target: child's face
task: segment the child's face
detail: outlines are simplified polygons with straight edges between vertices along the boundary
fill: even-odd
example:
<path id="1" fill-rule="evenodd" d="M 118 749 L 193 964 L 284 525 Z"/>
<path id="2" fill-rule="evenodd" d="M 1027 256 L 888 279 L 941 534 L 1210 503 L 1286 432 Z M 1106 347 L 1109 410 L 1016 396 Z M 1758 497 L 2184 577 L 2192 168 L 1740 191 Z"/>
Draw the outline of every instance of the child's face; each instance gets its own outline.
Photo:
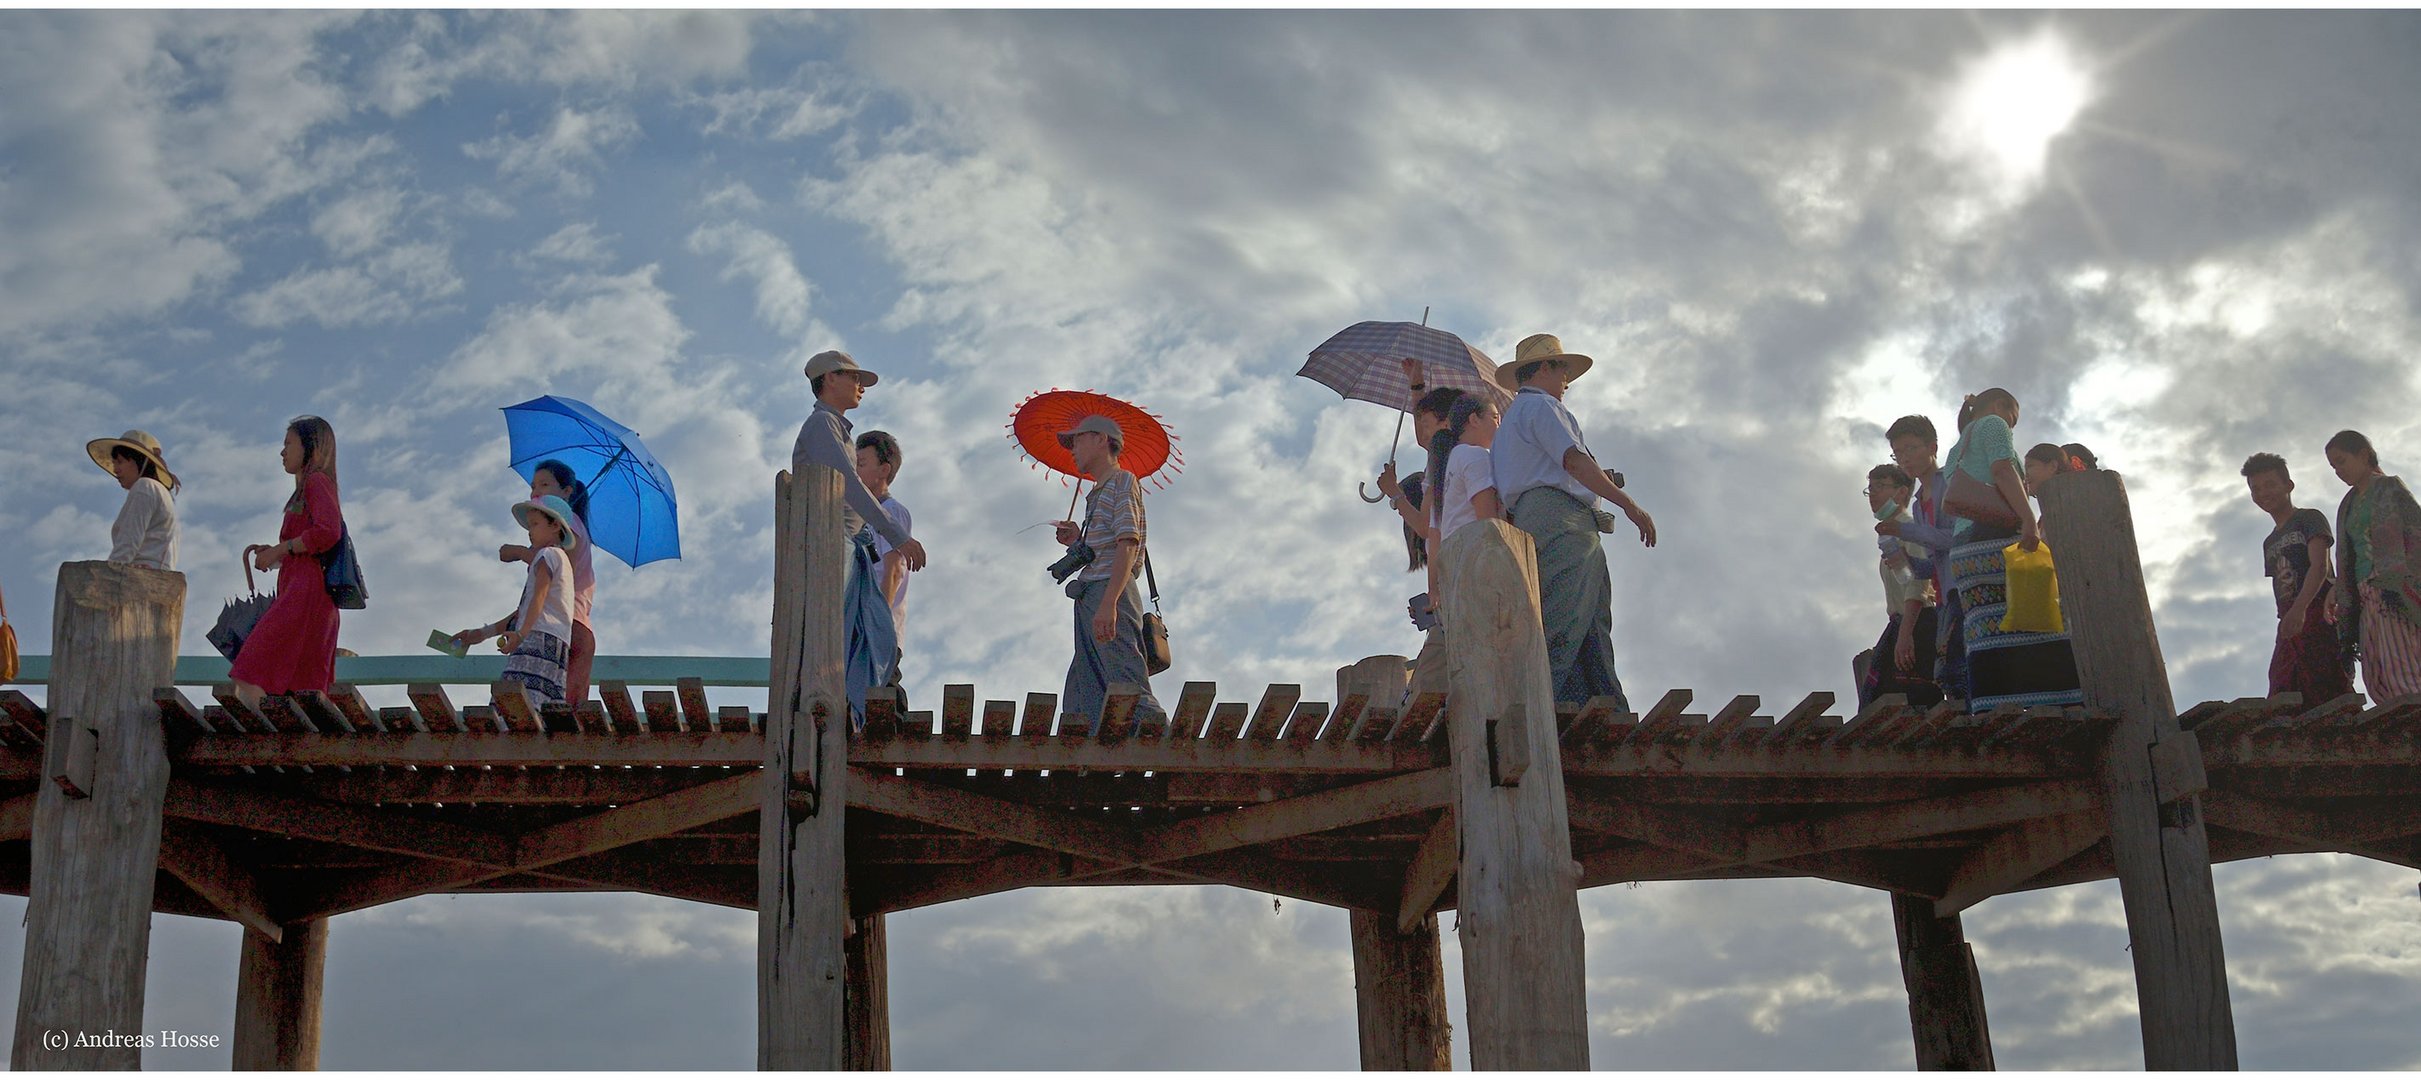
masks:
<path id="1" fill-rule="evenodd" d="M 1885 506 L 1906 501 L 1907 489 L 1889 481 L 1883 480 L 1870 480 L 1865 491 L 1871 512 L 1880 514 Z"/>
<path id="2" fill-rule="evenodd" d="M 889 467 L 882 463 L 876 450 L 871 446 L 858 448 L 855 452 L 855 469 L 862 482 L 871 490 L 884 490 L 889 480 Z"/>
<path id="3" fill-rule="evenodd" d="M 1906 435 L 1890 441 L 1893 461 L 1912 476 L 1923 476 L 1932 472 L 1938 450 L 1937 443 L 1920 435 Z"/>
<path id="4" fill-rule="evenodd" d="M 566 496 L 563 487 L 559 484 L 553 471 L 548 469 L 540 469 L 533 476 L 529 497 L 533 501 L 550 495 L 560 497 Z"/>
<path id="5" fill-rule="evenodd" d="M 2249 494 L 2254 504 L 2265 512 L 2276 514 L 2291 506 L 2292 482 L 2280 471 L 2272 469 L 2262 471 L 2246 479 Z"/>
<path id="6" fill-rule="evenodd" d="M 545 514 L 531 513 L 525 526 L 532 547 L 559 546 L 562 538 L 562 529 L 551 516 Z"/>
<path id="7" fill-rule="evenodd" d="M 2029 459 L 2024 462 L 2024 485 L 2027 492 L 2032 495 L 2039 490 L 2040 485 L 2058 473 L 2058 466 L 2054 463 Z"/>
<path id="8" fill-rule="evenodd" d="M 1485 447 L 1491 446 L 1501 420 L 1500 412 L 1493 404 L 1472 415 L 1466 422 L 1463 441 L 1470 444 Z"/>

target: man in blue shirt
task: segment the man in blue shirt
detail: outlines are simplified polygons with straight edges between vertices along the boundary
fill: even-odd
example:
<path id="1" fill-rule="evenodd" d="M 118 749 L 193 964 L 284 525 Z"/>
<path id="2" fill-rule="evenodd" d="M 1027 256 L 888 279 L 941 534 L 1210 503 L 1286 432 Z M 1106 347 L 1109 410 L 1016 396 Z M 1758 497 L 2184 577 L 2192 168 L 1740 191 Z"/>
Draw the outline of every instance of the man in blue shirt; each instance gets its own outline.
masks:
<path id="1" fill-rule="evenodd" d="M 1514 361 L 1498 371 L 1499 380 L 1516 393 L 1501 422 L 1491 453 L 1492 477 L 1514 525 L 1528 532 L 1537 544 L 1542 622 L 1558 702 L 1584 703 L 1600 695 L 1614 697 L 1622 711 L 1629 708 L 1616 675 L 1611 640 L 1611 580 L 1598 536 L 1596 502 L 1600 497 L 1620 508 L 1636 527 L 1645 546 L 1656 546 L 1653 519 L 1618 486 L 1585 445 L 1579 426 L 1562 402 L 1567 385 L 1594 364 L 1589 356 L 1566 353 L 1555 335 L 1537 334 L 1520 341 Z"/>
<path id="2" fill-rule="evenodd" d="M 874 538 L 879 535 L 904 558 L 909 571 L 921 570 L 926 562 L 925 548 L 908 534 L 905 524 L 894 520 L 857 473 L 851 423 L 844 414 L 860 405 L 867 389 L 880 379 L 876 373 L 863 369 L 846 353 L 828 349 L 811 357 L 804 368 L 817 402 L 794 444 L 793 473 L 798 476 L 809 463 L 833 469 L 843 477 L 845 497 L 842 528 L 852 539 L 852 562 L 844 593 L 844 619 L 848 641 L 846 682 L 853 723 L 862 725 L 867 690 L 892 681 L 899 654 L 897 632 L 890 607 L 881 591 Z"/>

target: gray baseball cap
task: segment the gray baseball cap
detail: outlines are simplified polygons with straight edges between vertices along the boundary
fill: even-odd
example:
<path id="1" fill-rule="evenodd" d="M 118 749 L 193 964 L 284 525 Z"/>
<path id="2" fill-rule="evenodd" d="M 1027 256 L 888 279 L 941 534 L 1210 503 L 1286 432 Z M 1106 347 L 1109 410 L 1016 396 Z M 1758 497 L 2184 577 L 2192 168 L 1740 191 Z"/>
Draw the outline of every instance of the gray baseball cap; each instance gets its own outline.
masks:
<path id="1" fill-rule="evenodd" d="M 811 379 L 842 371 L 858 375 L 866 385 L 872 385 L 880 381 L 877 374 L 861 367 L 849 354 L 836 350 L 826 350 L 813 355 L 805 364 L 804 374 Z"/>

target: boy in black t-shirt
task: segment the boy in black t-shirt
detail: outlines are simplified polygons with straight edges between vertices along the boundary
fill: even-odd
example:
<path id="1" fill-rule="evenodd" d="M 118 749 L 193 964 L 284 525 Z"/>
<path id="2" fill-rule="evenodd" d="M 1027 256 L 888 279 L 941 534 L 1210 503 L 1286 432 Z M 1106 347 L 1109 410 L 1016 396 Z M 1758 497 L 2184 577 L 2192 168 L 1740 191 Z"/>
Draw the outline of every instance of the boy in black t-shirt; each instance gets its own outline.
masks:
<path id="1" fill-rule="evenodd" d="M 2296 507 L 2292 500 L 2293 482 L 2283 457 L 2259 452 L 2246 460 L 2241 471 L 2254 504 L 2272 517 L 2275 526 L 2262 543 L 2265 574 L 2271 578 L 2279 620 L 2269 670 L 2269 693 L 2298 692 L 2307 706 L 2314 706 L 2353 692 L 2351 667 L 2326 616 L 2332 572 L 2328 551 L 2333 539 L 2328 518 L 2320 510 Z"/>

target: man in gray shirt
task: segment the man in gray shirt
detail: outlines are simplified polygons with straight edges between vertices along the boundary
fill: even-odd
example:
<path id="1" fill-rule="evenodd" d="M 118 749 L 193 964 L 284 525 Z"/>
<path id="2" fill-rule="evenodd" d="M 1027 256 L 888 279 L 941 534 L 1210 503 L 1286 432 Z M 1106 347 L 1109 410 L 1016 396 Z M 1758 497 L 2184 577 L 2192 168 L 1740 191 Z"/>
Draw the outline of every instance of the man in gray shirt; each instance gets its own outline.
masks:
<path id="1" fill-rule="evenodd" d="M 798 476 L 810 464 L 831 468 L 842 476 L 845 496 L 842 528 L 852 539 L 852 561 L 844 593 L 844 619 L 848 634 L 847 685 L 853 724 L 862 725 L 867 690 L 893 680 L 899 655 L 898 633 L 880 587 L 874 541 L 876 534 L 903 556 L 910 571 L 921 570 L 927 561 L 924 547 L 887 513 L 856 472 L 851 422 L 843 415 L 861 404 L 866 390 L 880 379 L 876 373 L 863 369 L 846 353 L 828 350 L 811 357 L 804 368 L 817 402 L 794 444 L 793 473 Z"/>
<path id="2" fill-rule="evenodd" d="M 1623 711 L 1629 708 L 1616 675 L 1611 642 L 1611 581 L 1597 531 L 1596 499 L 1612 502 L 1628 516 L 1648 548 L 1656 544 L 1654 521 L 1613 480 L 1585 446 L 1578 423 L 1561 401 L 1568 383 L 1594 364 L 1589 356 L 1566 353 L 1554 335 L 1538 334 L 1519 342 L 1515 361 L 1499 369 L 1498 378 L 1517 393 L 1504 414 L 1490 454 L 1493 480 L 1514 525 L 1529 533 L 1537 544 L 1542 622 L 1558 702 L 1584 703 L 1594 696 L 1612 696 Z"/>

